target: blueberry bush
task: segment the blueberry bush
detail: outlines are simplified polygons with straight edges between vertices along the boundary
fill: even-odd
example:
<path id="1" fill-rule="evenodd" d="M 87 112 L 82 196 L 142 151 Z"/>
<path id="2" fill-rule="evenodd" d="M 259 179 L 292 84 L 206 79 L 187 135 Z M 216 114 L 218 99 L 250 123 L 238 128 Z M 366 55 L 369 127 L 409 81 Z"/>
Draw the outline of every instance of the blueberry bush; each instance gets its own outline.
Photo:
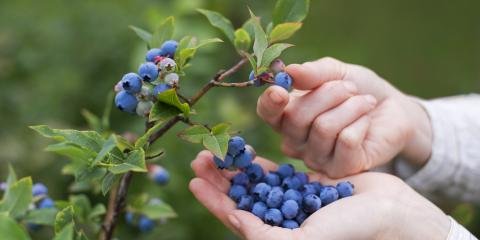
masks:
<path id="1" fill-rule="evenodd" d="M 145 174 L 153 184 L 161 186 L 169 183 L 170 177 L 168 170 L 159 164 L 165 150 L 150 147 L 177 123 L 185 124 L 185 128 L 177 134 L 180 139 L 200 145 L 214 154 L 214 160 L 219 168 L 238 168 L 246 172 L 250 179 L 256 176 L 260 182 L 258 165 L 252 164 L 255 152 L 251 146 L 243 146 L 243 138 L 237 136 L 229 123 L 205 123 L 196 121 L 196 116 L 201 115 L 201 109 L 194 109 L 195 104 L 210 90 L 220 87 L 246 88 L 274 84 L 290 90 L 293 80 L 284 70 L 285 65 L 279 58 L 284 51 L 294 45 L 284 42 L 300 29 L 309 9 L 309 0 L 278 0 L 273 10 L 272 21 L 265 25 L 249 8 L 250 17 L 241 27 L 235 28 L 231 21 L 218 12 L 202 9 L 198 10 L 212 25 L 223 33 L 226 42 L 236 50 L 239 59 L 236 64 L 218 72 L 190 97 L 183 95 L 181 85 L 189 84 L 188 71 L 192 66 L 191 61 L 204 46 L 225 42 L 219 38 L 200 40 L 193 36 L 174 37 L 175 21 L 173 17 L 164 18 L 152 32 L 133 26 L 129 27 L 146 43 L 145 60 L 135 71 L 124 74 L 119 83 L 112 83 L 115 94 L 110 94 L 103 115 L 99 117 L 88 111 L 82 112 L 90 126 L 91 130 L 55 129 L 45 125 L 30 126 L 40 135 L 55 141 L 45 150 L 67 157 L 70 161 L 62 168 L 62 174 L 70 175 L 75 178 L 74 188 L 79 189 L 90 189 L 88 193 L 70 195 L 67 200 L 51 199 L 48 195 L 48 187 L 41 183 L 33 183 L 31 177 L 18 178 L 13 168 L 9 166 L 9 176 L 0 186 L 3 196 L 0 202 L 0 232 L 5 239 L 31 239 L 30 234 L 43 228 L 53 228 L 54 239 L 113 239 L 118 221 L 123 217 L 127 224 L 141 232 L 148 232 L 157 226 L 177 216 L 172 206 L 156 196 L 151 196 L 147 193 L 138 193 L 134 196 L 128 196 L 131 179 Z M 113 105 L 126 114 L 136 114 L 145 121 L 145 131 L 140 136 L 130 133 L 116 133 L 111 129 L 109 116 Z M 282 200 L 281 210 L 273 209 L 265 213 L 266 222 L 279 225 L 279 212 L 293 219 L 294 202 Z M 252 70 L 244 82 L 228 82 L 228 78 L 248 64 Z M 320 204 L 308 198 L 321 198 L 318 192 L 304 199 L 310 212 L 320 208 Z M 249 208 L 248 195 L 238 196 L 239 208 Z M 267 173 L 264 185 L 276 180 Z M 291 228 L 295 226 L 292 221 L 284 221 L 283 226 Z M 106 206 L 102 204 L 101 198 L 108 198 Z M 233 185 L 231 190 L 239 188 L 243 185 Z M 288 178 L 282 177 L 283 185 Z M 305 182 L 301 189 L 308 188 Z"/>

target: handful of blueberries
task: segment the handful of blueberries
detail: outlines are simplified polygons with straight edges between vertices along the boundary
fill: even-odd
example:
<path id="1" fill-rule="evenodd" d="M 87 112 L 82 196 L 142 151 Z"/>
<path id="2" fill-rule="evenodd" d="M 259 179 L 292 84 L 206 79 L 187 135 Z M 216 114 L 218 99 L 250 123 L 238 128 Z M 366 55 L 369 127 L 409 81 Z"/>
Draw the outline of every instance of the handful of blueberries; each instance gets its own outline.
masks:
<path id="1" fill-rule="evenodd" d="M 241 170 L 238 174 L 233 177 L 231 181 L 232 185 L 228 193 L 229 197 L 237 203 L 237 208 L 242 210 L 249 211 L 261 219 L 269 225 L 292 229 L 297 228 L 312 214 L 321 208 L 339 199 L 352 196 L 354 191 L 354 185 L 347 181 L 339 182 L 336 186 L 324 185 L 317 181 L 310 182 L 307 174 L 302 172 L 296 172 L 294 168 L 291 164 L 281 164 L 276 171 L 265 172 L 263 168 L 258 164 L 252 162 L 255 156 L 248 152 L 254 152 L 252 148 L 245 144 L 243 138 L 237 136 L 230 139 L 229 143 L 228 154 L 224 161 L 216 157 L 213 158 L 219 168 L 237 168 Z M 244 159 L 248 157 L 250 160 L 247 165 Z M 238 157 L 246 152 L 246 156 Z"/>

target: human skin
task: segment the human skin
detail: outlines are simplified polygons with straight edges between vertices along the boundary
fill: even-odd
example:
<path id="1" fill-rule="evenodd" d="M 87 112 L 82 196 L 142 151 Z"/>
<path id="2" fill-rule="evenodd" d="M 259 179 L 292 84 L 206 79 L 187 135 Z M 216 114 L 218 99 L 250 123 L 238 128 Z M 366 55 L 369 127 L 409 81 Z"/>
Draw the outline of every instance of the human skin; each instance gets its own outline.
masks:
<path id="1" fill-rule="evenodd" d="M 298 228 L 292 230 L 265 224 L 258 218 L 249 212 L 236 209 L 236 205 L 227 195 L 230 184 L 229 180 L 236 173 L 223 170 L 218 170 L 213 163 L 211 152 L 202 151 L 191 164 L 196 176 L 190 183 L 190 189 L 197 199 L 226 226 L 242 238 L 254 240 L 311 239 L 417 239 L 446 239 L 449 231 L 450 222 L 447 216 L 433 204 L 417 193 L 397 177 L 388 174 L 368 172 L 359 174 L 341 179 L 332 180 L 325 176 L 317 173 L 308 174 L 312 182 L 317 180 L 325 184 L 333 184 L 339 181 L 349 181 L 355 185 L 355 195 L 337 201 L 322 208 L 313 214 Z M 258 156 L 255 161 L 267 170 L 273 170 L 277 168 L 276 164 Z"/>
<path id="2" fill-rule="evenodd" d="M 400 155 L 414 165 L 419 167 L 425 164 L 431 153 L 432 136 L 430 122 L 424 109 L 411 97 L 401 92 L 372 71 L 364 67 L 346 63 L 327 57 L 316 61 L 290 65 L 285 69 L 292 77 L 294 90 L 290 93 L 278 86 L 271 86 L 258 98 L 257 114 L 283 137 L 281 150 L 288 156 L 303 160 L 309 168 L 335 178 L 342 177 L 361 172 L 387 163 L 396 156 Z"/>

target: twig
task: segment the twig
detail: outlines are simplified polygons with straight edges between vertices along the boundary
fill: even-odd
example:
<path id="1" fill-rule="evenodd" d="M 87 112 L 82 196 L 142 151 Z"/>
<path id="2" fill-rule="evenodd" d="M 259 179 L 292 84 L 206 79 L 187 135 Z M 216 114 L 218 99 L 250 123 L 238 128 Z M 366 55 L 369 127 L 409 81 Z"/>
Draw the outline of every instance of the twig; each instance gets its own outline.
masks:
<path id="1" fill-rule="evenodd" d="M 249 81 L 238 83 L 229 83 L 214 81 L 212 81 L 212 83 L 214 86 L 223 87 L 234 87 L 238 88 L 249 87 L 254 85 L 254 81 Z"/>
<path id="2" fill-rule="evenodd" d="M 121 178 L 119 186 L 114 190 L 110 190 L 115 193 L 110 193 L 110 196 L 108 208 L 104 222 L 102 226 L 102 231 L 100 235 L 100 239 L 105 240 L 110 240 L 112 238 L 119 214 L 125 209 L 127 193 L 132 177 L 132 172 L 127 172 Z M 244 64 L 248 62 L 247 58 L 242 58 L 236 65 L 225 71 L 219 71 L 214 78 L 202 87 L 190 100 L 184 99 L 191 107 L 206 93 L 216 84 L 211 82 L 223 82 L 225 78 L 226 78 L 239 70 Z M 149 140 L 149 146 L 162 136 L 177 123 L 183 119 L 179 114 L 165 123 L 164 126 L 151 136 Z M 146 131 L 153 126 L 147 120 L 146 125 Z M 115 201 L 111 200 L 115 198 Z"/>

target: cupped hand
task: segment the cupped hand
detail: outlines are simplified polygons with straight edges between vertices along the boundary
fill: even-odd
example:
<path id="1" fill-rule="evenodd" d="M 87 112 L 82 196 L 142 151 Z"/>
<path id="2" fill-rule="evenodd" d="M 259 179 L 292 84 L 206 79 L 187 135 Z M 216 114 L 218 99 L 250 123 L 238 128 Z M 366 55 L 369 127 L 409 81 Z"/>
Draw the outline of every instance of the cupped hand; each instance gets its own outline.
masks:
<path id="1" fill-rule="evenodd" d="M 423 108 L 415 101 L 398 90 L 367 68 L 342 62 L 332 58 L 323 58 L 317 61 L 288 65 L 286 70 L 294 80 L 294 90 L 290 93 L 277 86 L 269 87 L 258 100 L 257 111 L 260 117 L 283 136 L 282 151 L 288 156 L 304 160 L 308 167 L 326 174 L 331 177 L 342 177 L 360 172 L 386 163 L 399 153 L 414 164 L 421 165 L 427 160 L 431 150 L 431 132 L 429 120 Z"/>
<path id="2" fill-rule="evenodd" d="M 319 174 L 309 174 L 311 181 L 317 180 L 325 184 L 334 184 L 335 182 L 347 180 L 354 184 L 355 192 L 353 196 L 341 199 L 322 208 L 313 214 L 298 228 L 292 230 L 268 225 L 254 215 L 246 211 L 237 210 L 235 202 L 227 196 L 230 185 L 230 180 L 236 173 L 223 170 L 218 170 L 213 163 L 211 153 L 203 150 L 191 164 L 196 176 L 190 183 L 190 189 L 198 200 L 227 227 L 244 239 L 260 240 L 305 239 L 430 239 L 446 239 L 450 224 L 448 217 L 434 205 L 414 191 L 399 179 L 391 175 L 379 173 L 364 173 L 342 179 L 332 180 Z M 267 170 L 273 170 L 277 168 L 276 164 L 265 159 L 258 157 L 254 160 Z"/>

